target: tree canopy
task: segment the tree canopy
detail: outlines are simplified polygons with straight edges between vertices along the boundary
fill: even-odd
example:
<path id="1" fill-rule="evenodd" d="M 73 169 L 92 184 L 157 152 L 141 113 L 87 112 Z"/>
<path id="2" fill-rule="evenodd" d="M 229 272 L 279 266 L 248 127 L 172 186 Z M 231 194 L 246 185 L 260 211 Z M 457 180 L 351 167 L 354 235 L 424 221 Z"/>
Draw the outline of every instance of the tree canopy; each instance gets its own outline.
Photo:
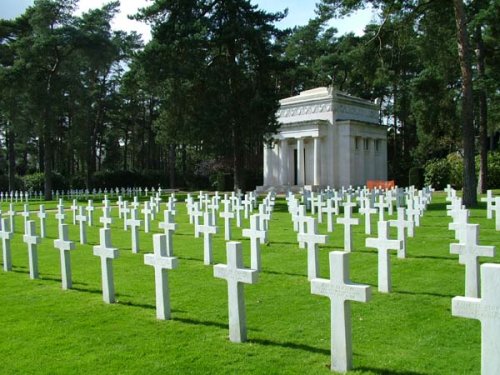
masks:
<path id="1" fill-rule="evenodd" d="M 121 182 L 106 175 L 120 172 L 125 182 L 136 172 L 159 176 L 159 181 L 172 187 L 208 188 L 219 182 L 219 187 L 252 188 L 262 182 L 262 146 L 277 130 L 276 112 L 280 99 L 314 87 L 332 85 L 342 91 L 380 103 L 381 123 L 388 125 L 390 176 L 403 186 L 408 182 L 408 170 L 423 165 L 430 160 L 457 153 L 464 158 L 464 188 L 467 204 L 474 204 L 476 179 L 474 157 L 480 155 L 479 191 L 484 191 L 488 185 L 487 152 L 498 148 L 500 109 L 498 104 L 500 67 L 498 46 L 500 5 L 494 0 L 452 1 L 418 0 L 317 0 L 317 17 L 302 26 L 280 31 L 276 25 L 288 12 L 268 13 L 247 0 L 156 0 L 133 17 L 152 27 L 152 39 L 145 46 L 137 33 L 111 30 L 111 21 L 118 11 L 118 0 L 76 16 L 77 0 L 35 0 L 33 6 L 15 20 L 0 20 L 0 127 L 4 142 L 0 158 L 0 170 L 8 171 L 8 188 L 16 189 L 17 177 L 43 172 L 46 198 L 64 180 L 67 187 L 94 187 L 106 181 Z M 339 35 L 335 27 L 336 19 L 364 7 L 373 7 L 379 19 L 366 27 L 363 35 Z"/>

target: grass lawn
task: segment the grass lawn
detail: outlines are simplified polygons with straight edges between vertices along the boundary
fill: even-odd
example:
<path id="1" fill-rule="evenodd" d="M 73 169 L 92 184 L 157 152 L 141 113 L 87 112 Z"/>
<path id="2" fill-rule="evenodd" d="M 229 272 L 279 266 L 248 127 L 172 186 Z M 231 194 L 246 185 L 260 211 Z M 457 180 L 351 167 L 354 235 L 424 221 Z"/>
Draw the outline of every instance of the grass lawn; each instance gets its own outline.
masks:
<path id="1" fill-rule="evenodd" d="M 70 224 L 70 238 L 76 242 L 76 250 L 71 252 L 73 290 L 61 290 L 59 251 L 52 246 L 57 234 L 55 211 L 49 213 L 47 236 L 38 247 L 40 280 L 29 280 L 27 246 L 22 241 L 23 218 L 16 216 L 16 232 L 11 244 L 13 272 L 0 272 L 0 374 L 154 374 L 197 373 L 330 374 L 330 302 L 327 298 L 311 294 L 307 279 L 306 250 L 299 249 L 285 202 L 279 199 L 270 224 L 269 245 L 262 247 L 262 272 L 256 285 L 245 285 L 248 343 L 235 344 L 228 341 L 227 285 L 224 280 L 213 278 L 213 267 L 203 265 L 203 237 L 195 238 L 183 203 L 178 203 L 176 220 L 178 227 L 174 237 L 174 253 L 179 259 L 179 268 L 169 272 L 172 321 L 157 321 L 155 313 L 154 269 L 144 264 L 144 253 L 152 251 L 152 235 L 140 232 L 141 254 L 131 254 L 130 231 L 125 233 L 115 205 L 112 236 L 113 246 L 120 249 L 120 257 L 114 261 L 115 287 L 118 303 L 111 305 L 103 304 L 101 290 L 100 258 L 92 256 L 92 245 L 97 244 L 99 237 L 97 224 L 102 210 L 95 210 L 95 225 L 87 230 L 89 245 L 79 245 L 79 226 Z M 413 238 L 407 240 L 407 259 L 401 260 L 391 255 L 393 292 L 385 295 L 377 292 L 377 250 L 365 248 L 363 218 L 354 230 L 354 250 L 350 259 L 352 281 L 372 285 L 372 300 L 367 303 L 351 303 L 353 328 L 354 374 L 480 374 L 480 321 L 451 317 L 451 297 L 464 294 L 465 267 L 458 263 L 458 256 L 449 254 L 449 246 L 455 236 L 446 228 L 451 219 L 446 216 L 444 195 L 437 193 Z M 470 222 L 480 224 L 480 245 L 495 245 L 500 253 L 500 233 L 495 231 L 493 220 L 487 220 L 484 206 L 471 212 Z M 329 277 L 328 252 L 342 248 L 344 230 L 337 224 L 326 245 L 320 247 L 320 276 Z M 213 242 L 215 263 L 226 263 L 223 221 L 218 219 L 219 231 Z M 233 226 L 233 239 L 243 242 L 245 265 L 249 267 L 250 241 L 241 237 L 241 230 Z M 495 259 L 481 258 L 482 262 L 500 262 L 499 254 Z M 45 209 L 54 210 L 55 202 L 48 202 Z M 72 223 L 72 214 L 68 209 L 66 223 Z M 319 226 L 321 233 L 326 233 L 326 221 Z M 159 234 L 157 219 L 151 227 Z M 31 210 L 37 210 L 39 202 L 31 203 Z M 1 209 L 6 213 L 7 205 L 3 202 Z M 16 204 L 17 211 L 22 211 L 22 204 Z M 372 215 L 374 228 L 377 215 Z"/>

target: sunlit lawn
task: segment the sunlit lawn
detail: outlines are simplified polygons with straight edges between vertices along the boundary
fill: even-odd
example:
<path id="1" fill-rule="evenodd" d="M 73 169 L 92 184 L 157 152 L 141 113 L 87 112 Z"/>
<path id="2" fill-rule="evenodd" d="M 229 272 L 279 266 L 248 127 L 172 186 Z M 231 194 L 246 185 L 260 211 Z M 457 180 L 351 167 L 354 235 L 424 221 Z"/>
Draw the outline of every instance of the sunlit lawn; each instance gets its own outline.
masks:
<path id="1" fill-rule="evenodd" d="M 78 225 L 72 225 L 72 214 L 68 209 L 66 223 L 70 223 L 70 238 L 76 242 L 76 250 L 71 253 L 74 289 L 67 291 L 61 289 L 59 253 L 52 245 L 57 233 L 54 211 L 50 212 L 47 228 L 48 236 L 39 246 L 39 280 L 29 280 L 27 248 L 22 241 L 22 217 L 16 217 L 16 231 L 12 244 L 13 273 L 0 271 L 0 374 L 57 374 L 80 373 L 105 374 L 235 373 L 298 373 L 303 374 L 330 373 L 330 301 L 326 298 L 311 294 L 307 279 L 306 251 L 298 248 L 296 238 L 284 200 L 278 200 L 270 226 L 269 245 L 263 246 L 262 255 L 263 270 L 256 285 L 245 285 L 248 334 L 248 343 L 235 344 L 228 341 L 227 288 L 225 280 L 213 278 L 213 267 L 203 265 L 203 238 L 195 238 L 183 203 L 178 203 L 176 220 L 179 225 L 174 237 L 175 256 L 179 257 L 179 268 L 169 272 L 172 321 L 158 321 L 155 316 L 154 268 L 144 265 L 143 253 L 152 251 L 152 234 L 140 233 L 141 254 L 131 254 L 130 231 L 125 233 L 115 205 L 113 211 L 112 242 L 120 251 L 120 257 L 114 261 L 115 283 L 118 303 L 111 305 L 103 304 L 101 292 L 100 259 L 92 255 L 92 245 L 97 244 L 100 210 L 96 210 L 94 226 L 88 230 L 89 245 L 80 245 Z M 444 211 L 444 194 L 436 194 L 413 238 L 408 239 L 408 258 L 401 260 L 392 255 L 393 293 L 381 294 L 377 292 L 377 256 L 375 250 L 365 248 L 363 218 L 355 229 L 354 250 L 350 259 L 352 281 L 372 285 L 373 299 L 368 303 L 352 303 L 353 341 L 355 374 L 471 374 L 480 372 L 480 322 L 451 316 L 451 297 L 464 294 L 464 266 L 458 264 L 457 256 L 449 254 L 449 246 L 455 236 L 447 228 L 450 219 Z M 480 224 L 480 244 L 500 246 L 500 233 L 494 230 L 494 221 L 486 219 L 484 204 L 481 209 L 473 210 L 469 221 Z M 321 277 L 328 277 L 328 252 L 341 249 L 343 241 L 343 229 L 337 225 L 327 245 L 321 247 Z M 214 258 L 216 263 L 226 263 L 223 221 L 219 219 L 220 230 L 214 239 Z M 233 238 L 243 242 L 246 267 L 250 265 L 248 240 L 241 237 L 241 230 L 233 226 Z M 481 262 L 499 262 L 499 255 L 494 259 L 483 258 Z M 31 211 L 37 209 L 40 202 L 30 202 Z M 55 202 L 46 203 L 46 209 L 54 210 Z M 319 230 L 326 234 L 326 219 Z M 157 232 L 159 215 L 152 227 Z M 7 204 L 2 203 L 2 212 L 7 212 Z M 17 211 L 22 211 L 22 204 L 16 204 Z"/>

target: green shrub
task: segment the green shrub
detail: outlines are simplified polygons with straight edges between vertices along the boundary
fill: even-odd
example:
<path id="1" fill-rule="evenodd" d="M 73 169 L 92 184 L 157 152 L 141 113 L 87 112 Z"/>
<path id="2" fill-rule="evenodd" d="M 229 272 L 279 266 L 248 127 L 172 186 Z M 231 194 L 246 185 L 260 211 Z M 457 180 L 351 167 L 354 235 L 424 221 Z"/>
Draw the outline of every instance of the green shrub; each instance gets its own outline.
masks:
<path id="1" fill-rule="evenodd" d="M 29 174 L 24 176 L 23 178 L 24 184 L 26 190 L 32 192 L 36 192 L 43 191 L 44 189 L 44 173 L 32 173 L 34 174 Z"/>
<path id="2" fill-rule="evenodd" d="M 424 183 L 424 172 L 423 168 L 418 167 L 414 167 L 409 170 L 409 185 L 412 186 L 412 185 L 420 189 L 423 187 Z"/>
<path id="3" fill-rule="evenodd" d="M 450 181 L 450 164 L 447 159 L 435 159 L 426 163 L 424 177 L 425 185 L 432 185 L 435 189 L 439 190 L 443 190 Z"/>
<path id="4" fill-rule="evenodd" d="M 455 189 L 462 189 L 463 185 L 463 157 L 458 153 L 452 153 L 447 156 L 446 160 L 449 166 L 449 181 L 448 183 L 452 185 Z"/>
<path id="5" fill-rule="evenodd" d="M 45 173 L 35 173 L 33 174 L 25 175 L 23 178 L 24 189 L 33 192 L 44 191 Z M 54 191 L 58 190 L 60 191 L 69 189 L 69 185 L 67 180 L 64 176 L 57 172 L 52 172 L 52 188 Z"/>
<path id="6" fill-rule="evenodd" d="M 496 189 L 500 188 L 500 152 L 490 152 L 488 155 L 488 189 Z"/>

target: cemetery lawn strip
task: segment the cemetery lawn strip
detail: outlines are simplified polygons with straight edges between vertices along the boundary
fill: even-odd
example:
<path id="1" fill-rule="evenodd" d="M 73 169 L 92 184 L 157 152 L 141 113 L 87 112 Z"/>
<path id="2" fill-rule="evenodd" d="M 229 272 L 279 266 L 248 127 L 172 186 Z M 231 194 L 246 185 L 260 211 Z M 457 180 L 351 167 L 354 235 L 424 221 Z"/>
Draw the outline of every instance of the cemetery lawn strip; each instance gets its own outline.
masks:
<path id="1" fill-rule="evenodd" d="M 72 224 L 72 213 L 66 210 L 70 239 L 76 242 L 76 250 L 71 252 L 73 290 L 61 290 L 59 253 L 52 244 L 57 235 L 57 223 L 52 212 L 48 213 L 47 236 L 38 247 L 40 280 L 29 280 L 27 246 L 22 240 L 22 217 L 16 217 L 16 232 L 11 243 L 13 272 L 0 272 L 0 356 L 3 374 L 152 374 L 177 373 L 328 374 L 330 362 L 330 302 L 327 298 L 311 294 L 307 279 L 306 250 L 299 249 L 289 214 L 284 209 L 284 200 L 279 199 L 270 224 L 269 243 L 262 246 L 262 272 L 256 285 L 245 285 L 248 343 L 235 344 L 228 341 L 227 282 L 213 277 L 213 268 L 203 264 L 203 237 L 195 238 L 183 203 L 178 203 L 176 220 L 178 228 L 174 236 L 174 253 L 179 259 L 179 268 L 169 272 L 172 321 L 158 321 L 155 316 L 154 270 L 144 264 L 144 254 L 152 251 L 152 234 L 140 233 L 140 254 L 132 254 L 130 232 L 125 232 L 113 206 L 112 244 L 120 250 L 120 257 L 113 262 L 117 303 L 110 306 L 102 302 L 100 260 L 92 254 L 92 248 L 99 240 L 97 224 L 87 230 L 89 244 L 80 246 L 78 226 Z M 360 217 L 360 225 L 354 228 L 354 250 L 350 258 L 350 275 L 352 282 L 372 285 L 372 300 L 367 303 L 351 303 L 353 332 L 354 374 L 471 374 L 480 372 L 480 321 L 451 317 L 451 297 L 464 294 L 464 267 L 458 263 L 458 257 L 449 253 L 449 245 L 454 241 L 452 232 L 447 229 L 450 218 L 446 216 L 444 195 L 438 192 L 412 238 L 408 238 L 407 259 L 398 259 L 395 254 L 391 255 L 393 291 L 388 295 L 377 291 L 377 251 L 365 247 L 364 219 Z M 471 211 L 470 222 L 480 224 L 480 244 L 496 246 L 500 253 L 500 238 L 492 220 L 487 220 L 484 204 Z M 326 245 L 320 245 L 320 276 L 329 277 L 328 252 L 342 249 L 343 226 L 337 224 Z M 226 263 L 223 221 L 218 219 L 219 231 L 213 238 L 214 263 Z M 233 239 L 243 242 L 245 267 L 250 265 L 249 242 L 233 222 Z M 55 210 L 54 202 L 30 202 L 31 211 L 37 210 L 40 203 L 45 203 L 47 210 Z M 164 216 L 160 215 L 152 223 L 153 233 L 159 233 L 158 222 Z M 481 258 L 481 262 L 499 263 L 499 254 L 494 258 Z M 321 233 L 326 234 L 326 220 L 318 226 Z M 372 215 L 372 228 L 376 228 L 377 215 Z M 95 213 L 96 223 L 101 212 L 98 207 Z M 243 226 L 248 229 L 249 221 L 243 220 Z M 22 211 L 22 204 L 16 204 L 17 211 Z M 1 208 L 5 212 L 8 206 L 3 202 Z"/>

